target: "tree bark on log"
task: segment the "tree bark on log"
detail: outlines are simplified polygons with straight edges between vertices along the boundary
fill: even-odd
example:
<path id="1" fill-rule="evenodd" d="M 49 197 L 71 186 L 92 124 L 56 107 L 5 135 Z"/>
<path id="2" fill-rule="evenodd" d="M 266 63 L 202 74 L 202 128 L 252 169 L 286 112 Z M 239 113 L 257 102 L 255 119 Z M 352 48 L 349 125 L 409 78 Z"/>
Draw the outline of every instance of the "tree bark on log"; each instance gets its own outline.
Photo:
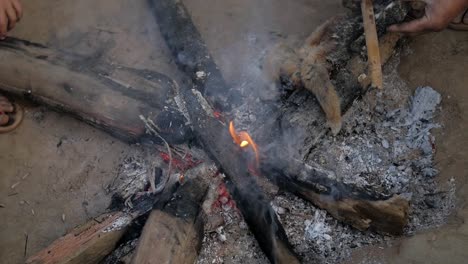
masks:
<path id="1" fill-rule="evenodd" d="M 150 4 L 154 12 L 162 33 L 180 68 L 193 82 L 193 90 L 191 80 L 180 91 L 197 139 L 201 142 L 208 155 L 217 163 L 228 178 L 227 185 L 246 221 L 268 259 L 273 263 L 299 263 L 297 257 L 293 251 L 284 230 L 268 200 L 263 194 L 261 189 L 248 169 L 248 161 L 243 157 L 240 147 L 233 143 L 227 127 L 214 117 L 212 106 L 205 100 L 203 93 L 218 99 L 221 92 L 228 91 L 228 87 L 216 65 L 209 54 L 203 41 L 192 21 L 186 9 L 180 1 L 174 0 L 150 0 Z M 197 75 L 199 71 L 205 72 L 207 77 L 200 81 Z"/>
<path id="2" fill-rule="evenodd" d="M 138 116 L 142 115 L 156 119 L 165 111 L 166 101 L 173 90 L 173 80 L 162 74 L 153 71 L 111 66 L 94 58 L 92 60 L 78 55 L 50 49 L 42 45 L 14 38 L 8 38 L 0 43 L 0 59 L 8 63 L 0 63 L 0 90 L 29 98 L 45 104 L 60 111 L 67 112 L 90 124 L 98 127 L 121 139 L 132 142 L 136 141 L 145 134 L 145 128 Z M 186 124 L 182 116 L 176 111 L 172 110 L 172 112 L 163 114 L 171 117 L 172 124 Z M 182 136 L 172 133 L 172 137 L 183 137 L 187 132 L 185 125 L 180 128 Z"/>
<path id="3" fill-rule="evenodd" d="M 71 232 L 56 241 L 48 247 L 28 259 L 25 263 L 32 264 L 69 264 L 92 263 L 97 263 L 107 255 L 114 250 L 115 246 L 126 230 L 127 223 L 131 222 L 131 216 L 121 212 L 117 212 L 103 215 L 90 221 L 84 225 L 76 228 Z"/>
<path id="4" fill-rule="evenodd" d="M 197 138 L 202 144 L 207 153 L 219 166 L 228 178 L 227 185 L 250 229 L 268 258 L 273 263 L 299 263 L 290 245 L 284 230 L 269 202 L 254 178 L 255 176 L 250 173 L 248 166 L 249 162 L 244 156 L 240 147 L 234 144 L 226 126 L 209 113 L 210 106 L 198 90 L 186 88 L 181 91 L 186 107 L 190 115 L 192 124 Z"/>
<path id="5" fill-rule="evenodd" d="M 261 167 L 263 174 L 280 187 L 292 193 L 297 195 L 330 213 L 335 218 L 349 224 L 361 231 L 370 230 L 386 234 L 397 235 L 401 235 L 408 221 L 409 205 L 408 200 L 398 195 L 390 197 L 384 197 L 377 193 L 356 188 L 339 182 L 333 172 L 325 170 L 317 165 L 309 165 L 293 159 L 285 157 L 281 159 L 275 159 L 265 160 Z M 268 162 L 274 162 L 274 164 L 268 164 Z"/>
<path id="6" fill-rule="evenodd" d="M 133 263 L 137 264 L 142 263 L 165 263 L 169 264 L 188 263 L 193 263 L 196 261 L 201 245 L 203 237 L 203 220 L 201 216 L 201 205 L 205 196 L 208 186 L 207 182 L 200 178 L 191 180 L 179 188 L 173 196 L 175 198 L 165 205 L 163 209 L 154 209 L 151 213 L 146 223 L 142 233 Z"/>
<path id="7" fill-rule="evenodd" d="M 59 264 L 97 263 L 114 250 L 119 241 L 135 220 L 144 217 L 153 210 L 153 214 L 149 219 L 148 225 L 143 232 L 143 241 L 140 246 L 141 253 L 138 259 L 151 261 L 145 256 L 155 256 L 154 261 L 171 260 L 177 260 L 181 257 L 179 253 L 186 252 L 184 256 L 188 259 L 192 259 L 197 256 L 202 237 L 203 227 L 203 222 L 200 217 L 200 207 L 208 187 L 207 179 L 214 173 L 212 167 L 209 163 L 205 163 L 186 171 L 185 184 L 180 186 L 178 174 L 172 175 L 163 192 L 155 196 L 150 193 L 137 195 L 138 198 L 132 200 L 132 208 L 126 208 L 94 218 L 87 223 L 74 229 L 64 236 L 56 240 L 50 245 L 29 258 L 26 263 L 30 264 L 61 263 Z M 154 248 L 151 243 L 152 235 L 169 240 L 164 244 L 158 244 L 158 248 Z M 189 263 L 187 262 L 163 262 L 166 263 Z M 135 262 L 139 263 L 155 263 L 153 262 Z M 156 226 L 162 229 L 154 229 Z M 167 234 L 168 229 L 172 231 Z M 154 254 L 158 252 L 158 257 Z"/>

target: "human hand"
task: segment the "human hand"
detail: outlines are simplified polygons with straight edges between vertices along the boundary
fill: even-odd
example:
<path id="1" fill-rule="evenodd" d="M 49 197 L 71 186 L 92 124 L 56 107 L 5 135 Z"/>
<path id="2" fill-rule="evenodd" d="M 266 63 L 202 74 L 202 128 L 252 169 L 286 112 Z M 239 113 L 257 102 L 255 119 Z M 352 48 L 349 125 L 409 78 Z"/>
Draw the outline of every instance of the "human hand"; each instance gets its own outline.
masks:
<path id="1" fill-rule="evenodd" d="M 5 39 L 7 32 L 14 28 L 17 22 L 21 19 L 22 15 L 22 8 L 20 0 L 0 0 L 0 39 Z"/>
<path id="2" fill-rule="evenodd" d="M 414 2 L 425 2 L 425 13 L 423 17 L 409 22 L 390 26 L 388 30 L 393 32 L 410 33 L 418 33 L 428 31 L 440 31 L 446 28 L 450 23 L 454 19 L 468 8 L 468 0 L 423 0 L 419 1 L 413 0 L 403 0 L 401 1 Z"/>

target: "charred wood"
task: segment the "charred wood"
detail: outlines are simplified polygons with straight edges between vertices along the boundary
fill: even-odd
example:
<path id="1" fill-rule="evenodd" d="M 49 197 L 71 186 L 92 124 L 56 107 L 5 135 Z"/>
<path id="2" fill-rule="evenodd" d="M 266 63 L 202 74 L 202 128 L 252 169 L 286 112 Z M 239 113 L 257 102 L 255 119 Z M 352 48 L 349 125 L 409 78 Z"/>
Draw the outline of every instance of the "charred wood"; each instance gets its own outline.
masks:
<path id="1" fill-rule="evenodd" d="M 152 0 L 148 0 L 151 9 L 153 10 L 161 32 L 180 70 L 188 75 L 197 89 L 205 96 L 210 98 L 211 103 L 214 103 L 221 110 L 225 110 L 230 108 L 223 97 L 224 93 L 227 91 L 227 87 L 220 71 L 202 38 L 200 33 L 194 24 L 187 10 L 182 1 L 176 0 L 164 0 L 158 1 Z"/>
<path id="2" fill-rule="evenodd" d="M 203 235 L 203 220 L 200 209 L 208 187 L 208 183 L 200 178 L 196 179 L 191 179 L 185 184 L 178 188 L 168 203 L 166 203 L 162 209 L 155 209 L 151 212 L 143 230 L 135 255 L 133 263 L 193 263 L 196 259 L 201 246 Z"/>
<path id="3" fill-rule="evenodd" d="M 185 119 L 176 108 L 165 102 L 170 97 L 166 97 L 173 89 L 173 80 L 163 74 L 157 72 L 109 65 L 95 58 L 91 59 L 79 55 L 52 49 L 42 45 L 24 40 L 12 38 L 8 38 L 0 43 L 0 58 L 9 63 L 0 65 L 0 90 L 26 97 L 44 104 L 60 111 L 66 112 L 117 137 L 131 142 L 136 141 L 145 134 L 145 126 L 139 119 L 139 115 L 150 116 L 161 126 L 161 133 L 167 136 L 167 140 L 177 142 L 183 141 L 190 136 L 189 128 L 185 126 Z"/>
<path id="4" fill-rule="evenodd" d="M 338 180 L 333 172 L 324 169 L 317 165 L 309 165 L 297 160 L 290 158 L 284 157 L 280 159 L 265 159 L 261 167 L 263 174 L 280 187 L 301 197 L 319 207 L 329 212 L 333 217 L 350 225 L 362 231 L 369 230 L 375 231 L 381 233 L 395 235 L 401 235 L 407 223 L 408 219 L 409 204 L 408 200 L 398 195 L 391 197 L 385 197 L 378 193 L 342 183 Z"/>
<path id="5" fill-rule="evenodd" d="M 190 237 L 200 239 L 199 232 L 202 223 L 198 217 L 199 208 L 207 188 L 207 183 L 203 180 L 213 172 L 209 164 L 203 164 L 186 172 L 185 184 L 180 185 L 178 173 L 173 175 L 162 193 L 155 195 L 148 193 L 135 195 L 131 208 L 124 207 L 118 211 L 107 213 L 92 219 L 87 223 L 74 229 L 28 259 L 26 263 L 97 263 L 113 251 L 119 243 L 125 243 L 120 239 L 125 235 L 129 235 L 133 238 L 140 236 L 138 230 L 128 228 L 139 219 L 146 219 L 148 214 L 152 211 L 160 211 L 159 215 L 171 216 L 164 218 L 176 230 L 196 230 Z M 179 246 L 173 241 L 172 248 L 174 249 Z M 126 232 L 134 232 L 139 234 L 129 234 Z M 165 245 L 167 250 L 170 245 Z M 190 244 L 196 241 L 190 240 Z M 150 226 L 155 224 L 151 222 Z"/>
<path id="6" fill-rule="evenodd" d="M 238 146 L 234 144 L 226 126 L 212 116 L 209 115 L 205 109 L 209 108 L 208 104 L 202 96 L 200 92 L 194 89 L 184 89 L 181 92 L 190 115 L 195 134 L 211 158 L 217 163 L 228 178 L 227 185 L 237 205 L 254 235 L 268 258 L 273 263 L 298 263 L 297 258 L 293 252 L 285 232 L 274 211 L 270 205 L 269 201 L 262 192 L 254 177 L 250 172 L 248 168 L 249 161 L 242 154 L 242 150 Z"/>

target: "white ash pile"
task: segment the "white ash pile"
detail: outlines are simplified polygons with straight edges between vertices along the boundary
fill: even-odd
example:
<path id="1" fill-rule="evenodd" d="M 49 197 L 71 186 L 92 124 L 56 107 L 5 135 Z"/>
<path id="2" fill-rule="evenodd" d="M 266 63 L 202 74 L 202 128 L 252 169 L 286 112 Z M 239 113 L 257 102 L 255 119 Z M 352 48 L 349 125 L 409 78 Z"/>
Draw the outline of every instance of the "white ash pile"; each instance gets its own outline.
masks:
<path id="1" fill-rule="evenodd" d="M 442 97 L 431 87 L 420 87 L 411 97 L 409 89 L 397 74 L 398 56 L 395 57 L 385 72 L 385 88 L 382 92 L 367 94 L 363 100 L 355 102 L 346 115 L 343 130 L 337 137 L 326 136 L 317 148 L 313 150 L 307 158 L 307 162 L 316 163 L 335 172 L 338 177 L 348 184 L 355 185 L 386 197 L 396 194 L 402 194 L 410 200 L 411 207 L 409 223 L 405 231 L 407 236 L 426 228 L 438 226 L 443 224 L 455 205 L 455 182 L 451 181 L 440 184 L 436 183 L 437 170 L 434 166 L 435 140 L 431 130 L 442 127 L 434 121 Z M 296 251 L 305 263 L 336 263 L 348 256 L 354 247 L 390 243 L 394 238 L 369 231 L 361 232 L 336 220 L 324 211 L 297 197 L 286 193 L 275 193 L 272 205 L 285 229 L 291 243 Z M 207 231 L 198 263 L 268 263 L 257 244 L 238 213 L 232 212 L 236 217 L 230 217 L 229 223 L 223 224 L 215 230 Z M 247 126 L 250 122 L 244 103 L 242 111 L 246 118 L 236 115 L 239 123 Z M 227 212 L 220 212 L 223 217 Z"/>

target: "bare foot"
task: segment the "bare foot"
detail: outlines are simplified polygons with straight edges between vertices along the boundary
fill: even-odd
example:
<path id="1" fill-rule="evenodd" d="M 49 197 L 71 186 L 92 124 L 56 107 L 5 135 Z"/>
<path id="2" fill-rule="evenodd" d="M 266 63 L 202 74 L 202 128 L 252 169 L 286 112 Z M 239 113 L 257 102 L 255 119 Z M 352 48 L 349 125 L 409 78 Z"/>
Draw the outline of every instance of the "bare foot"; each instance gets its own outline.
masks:
<path id="1" fill-rule="evenodd" d="M 16 104 L 10 101 L 5 97 L 0 95 L 0 134 L 9 132 L 15 129 L 19 126 L 22 121 L 24 114 L 23 108 Z"/>
<path id="2" fill-rule="evenodd" d="M 4 125 L 8 124 L 8 123 L 10 119 L 8 113 L 12 113 L 14 111 L 14 107 L 13 106 L 6 97 L 2 96 L 0 96 L 0 126 L 4 126 Z"/>

